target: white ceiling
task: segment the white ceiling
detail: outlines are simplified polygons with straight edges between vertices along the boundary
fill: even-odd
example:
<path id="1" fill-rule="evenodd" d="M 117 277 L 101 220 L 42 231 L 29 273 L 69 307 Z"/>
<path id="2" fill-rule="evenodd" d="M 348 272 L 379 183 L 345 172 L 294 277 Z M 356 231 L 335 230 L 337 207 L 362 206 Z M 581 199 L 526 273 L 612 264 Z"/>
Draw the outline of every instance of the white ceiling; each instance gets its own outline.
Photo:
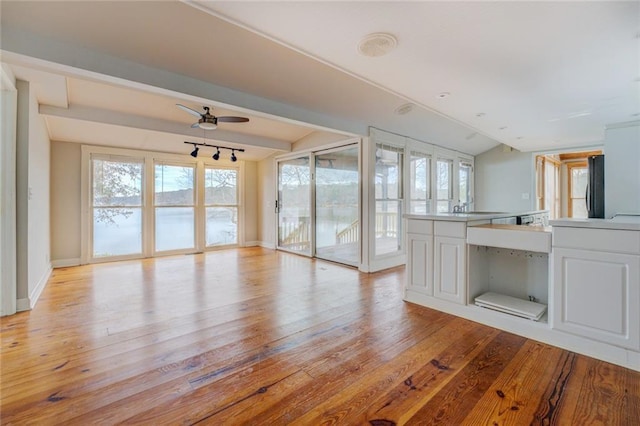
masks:
<path id="1" fill-rule="evenodd" d="M 196 109 L 208 104 L 216 115 L 241 115 L 251 117 L 248 124 L 223 124 L 208 137 L 229 141 L 228 146 L 248 146 L 247 159 L 260 159 L 314 131 L 332 128 L 341 134 L 365 134 L 368 125 L 476 155 L 502 142 L 523 150 L 586 146 L 602 142 L 605 124 L 635 120 L 640 112 L 640 10 L 638 2 L 361 2 L 24 2 L 2 1 L 2 50 L 19 55 L 5 55 L 18 76 L 34 82 L 51 132 L 54 139 L 116 145 L 124 140 L 137 140 L 142 148 L 174 151 L 188 137 L 203 137 L 189 128 L 192 117 L 174 107 L 177 102 Z M 390 32 L 398 38 L 398 47 L 387 55 L 371 59 L 357 54 L 357 43 L 372 32 Z M 14 58 L 32 57 L 99 73 L 66 73 L 42 64 Z M 419 106 L 406 115 L 395 115 L 394 110 L 409 100 Z M 135 63 L 163 73 L 135 73 Z M 436 96 L 443 91 L 452 94 L 443 100 Z M 136 81 L 117 85 L 118 79 Z M 111 77 L 101 81 L 100 72 Z"/>

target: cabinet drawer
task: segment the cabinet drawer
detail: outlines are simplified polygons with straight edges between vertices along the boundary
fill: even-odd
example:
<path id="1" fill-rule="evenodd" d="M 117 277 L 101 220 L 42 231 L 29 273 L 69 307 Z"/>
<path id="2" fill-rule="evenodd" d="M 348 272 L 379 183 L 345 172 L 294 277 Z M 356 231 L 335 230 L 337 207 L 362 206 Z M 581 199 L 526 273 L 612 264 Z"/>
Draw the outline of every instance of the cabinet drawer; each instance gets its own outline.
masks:
<path id="1" fill-rule="evenodd" d="M 424 220 L 408 219 L 407 230 L 408 233 L 433 235 L 433 221 L 429 220 Z"/>
<path id="2" fill-rule="evenodd" d="M 562 227 L 553 227 L 553 247 L 573 248 L 585 250 L 592 250 L 609 252 L 636 254 L 640 254 L 640 231 L 613 230 L 607 229 L 593 229 Z"/>
<path id="3" fill-rule="evenodd" d="M 450 237 L 457 238 L 466 238 L 466 231 L 467 223 L 465 222 L 436 221 L 434 225 L 434 231 L 435 235 L 440 236 Z"/>

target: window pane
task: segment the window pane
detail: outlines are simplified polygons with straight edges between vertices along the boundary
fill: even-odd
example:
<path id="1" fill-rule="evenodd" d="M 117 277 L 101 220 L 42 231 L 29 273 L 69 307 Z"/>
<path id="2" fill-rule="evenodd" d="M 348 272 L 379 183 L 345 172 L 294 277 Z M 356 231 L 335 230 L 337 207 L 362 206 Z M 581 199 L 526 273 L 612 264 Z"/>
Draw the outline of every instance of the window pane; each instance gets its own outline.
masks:
<path id="1" fill-rule="evenodd" d="M 572 190 L 572 198 L 583 198 L 585 197 L 588 178 L 588 168 L 579 168 L 575 167 L 571 168 Z"/>
<path id="2" fill-rule="evenodd" d="M 430 179 L 431 159 L 428 155 L 415 152 L 411 152 L 410 169 L 410 213 L 428 213 L 430 210 Z"/>
<path id="3" fill-rule="evenodd" d="M 155 239 L 156 251 L 162 251 L 184 249 L 194 248 L 194 208 L 172 207 L 156 208 L 155 221 Z"/>
<path id="4" fill-rule="evenodd" d="M 459 165 L 459 200 L 460 204 L 464 204 L 469 207 L 471 200 L 471 175 L 472 167 L 470 163 L 460 162 Z"/>
<path id="5" fill-rule="evenodd" d="M 401 201 L 376 201 L 376 207 L 375 230 L 375 251 L 376 255 L 396 252 L 401 249 L 401 222 L 402 214 Z"/>
<path id="6" fill-rule="evenodd" d="M 436 167 L 437 211 L 438 212 L 448 212 L 452 209 L 453 189 L 452 175 L 453 167 L 453 160 L 442 159 L 438 159 Z"/>
<path id="7" fill-rule="evenodd" d="M 205 171 L 205 204 L 210 205 L 214 204 L 233 205 L 237 204 L 237 170 L 219 169 L 213 169 L 207 168 Z"/>
<path id="8" fill-rule="evenodd" d="M 140 206 L 142 203 L 142 164 L 136 162 L 116 161 L 93 159 L 92 162 L 93 186 L 93 206 Z"/>
<path id="9" fill-rule="evenodd" d="M 194 167 L 190 166 L 177 166 L 161 164 L 155 164 L 155 206 L 190 206 L 194 205 Z"/>
<path id="10" fill-rule="evenodd" d="M 140 254 L 142 251 L 142 217 L 140 208 L 123 208 L 99 207 L 93 209 L 93 257 L 101 257 Z"/>
<path id="11" fill-rule="evenodd" d="M 233 244 L 237 244 L 237 217 L 238 211 L 236 207 L 208 207 L 206 210 L 206 246 Z"/>
<path id="12" fill-rule="evenodd" d="M 389 147 L 378 145 L 376 152 L 375 185 L 375 195 L 376 199 L 402 199 L 401 183 L 402 151 L 396 148 Z"/>

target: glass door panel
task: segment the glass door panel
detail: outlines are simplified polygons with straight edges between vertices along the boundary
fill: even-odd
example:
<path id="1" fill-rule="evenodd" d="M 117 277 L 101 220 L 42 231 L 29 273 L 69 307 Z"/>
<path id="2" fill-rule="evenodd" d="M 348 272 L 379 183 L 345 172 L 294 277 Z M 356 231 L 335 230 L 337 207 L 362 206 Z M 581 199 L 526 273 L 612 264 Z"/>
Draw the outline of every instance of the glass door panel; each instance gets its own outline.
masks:
<path id="1" fill-rule="evenodd" d="M 282 160 L 278 162 L 278 198 L 277 202 L 278 222 L 278 248 L 311 256 L 311 198 L 310 194 L 311 184 L 310 157 L 304 156 L 299 158 L 288 160 Z"/>
<path id="2" fill-rule="evenodd" d="M 315 255 L 320 258 L 357 266 L 360 260 L 360 244 L 359 201 L 359 175 L 358 146 L 316 154 L 315 162 Z"/>

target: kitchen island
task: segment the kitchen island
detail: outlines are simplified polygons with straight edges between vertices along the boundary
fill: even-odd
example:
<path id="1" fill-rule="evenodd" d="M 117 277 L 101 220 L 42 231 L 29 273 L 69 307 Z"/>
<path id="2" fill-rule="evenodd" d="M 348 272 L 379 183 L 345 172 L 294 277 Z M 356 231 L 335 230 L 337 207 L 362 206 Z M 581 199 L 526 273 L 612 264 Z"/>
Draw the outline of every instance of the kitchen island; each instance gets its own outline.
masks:
<path id="1" fill-rule="evenodd" d="M 604 221 L 599 225 L 591 221 L 551 221 L 553 227 L 504 225 L 502 221 L 520 215 L 542 214 L 538 212 L 482 213 L 454 213 L 430 215 L 407 215 L 407 264 L 405 300 L 439 310 L 570 350 L 640 371 L 640 287 L 638 275 L 640 268 L 640 225 L 626 222 Z M 604 249 L 615 250 L 611 265 L 597 271 L 599 254 L 590 253 L 608 241 L 604 234 L 619 232 Z M 605 273 L 605 280 L 593 279 L 584 284 L 584 259 L 593 259 L 593 271 L 586 273 L 600 278 Z M 565 253 L 558 242 L 569 245 L 566 249 L 587 251 L 583 258 L 574 261 L 575 253 Z M 583 232 L 595 232 L 583 245 Z M 567 276 L 573 279 L 568 287 L 562 282 Z M 564 265 L 569 275 L 558 265 Z M 608 294 L 591 296 L 595 292 Z M 613 286 L 606 284 L 613 279 Z"/>

